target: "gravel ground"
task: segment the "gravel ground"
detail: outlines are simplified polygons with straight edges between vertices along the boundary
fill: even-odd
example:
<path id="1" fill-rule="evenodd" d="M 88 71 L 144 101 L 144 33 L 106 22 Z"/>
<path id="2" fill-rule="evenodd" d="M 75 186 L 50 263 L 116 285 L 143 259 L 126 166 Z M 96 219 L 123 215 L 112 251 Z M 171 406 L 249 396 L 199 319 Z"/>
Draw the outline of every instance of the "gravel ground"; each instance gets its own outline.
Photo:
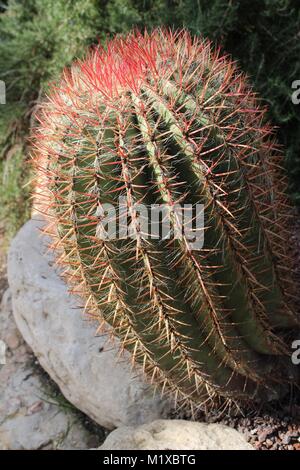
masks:
<path id="1" fill-rule="evenodd" d="M 172 419 L 184 419 L 188 420 L 193 419 L 200 422 L 217 423 L 226 425 L 235 429 L 244 435 L 247 441 L 257 450 L 300 450 L 300 391 L 294 394 L 291 404 L 291 397 L 286 398 L 281 402 L 268 403 L 259 410 L 248 409 L 238 410 L 233 407 L 227 412 L 211 411 L 206 416 L 202 411 L 193 417 L 189 411 L 183 409 L 180 411 L 173 410 Z"/>
<path id="2" fill-rule="evenodd" d="M 271 413 L 265 413 L 254 416 L 231 418 L 224 418 L 221 422 L 232 427 L 233 427 L 244 434 L 248 442 L 253 445 L 256 450 L 300 450 L 300 406 L 295 405 L 294 410 L 297 414 L 295 417 L 290 410 L 274 411 Z"/>

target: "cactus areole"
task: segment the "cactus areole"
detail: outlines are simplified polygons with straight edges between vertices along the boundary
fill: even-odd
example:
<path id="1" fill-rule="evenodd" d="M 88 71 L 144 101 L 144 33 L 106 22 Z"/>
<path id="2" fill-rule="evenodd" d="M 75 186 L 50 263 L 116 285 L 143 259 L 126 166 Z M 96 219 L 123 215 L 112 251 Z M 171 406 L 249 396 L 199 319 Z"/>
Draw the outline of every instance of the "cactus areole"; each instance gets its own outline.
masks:
<path id="1" fill-rule="evenodd" d="M 297 280 L 291 222 L 293 211 L 286 194 L 286 176 L 282 169 L 282 155 L 274 140 L 274 131 L 265 120 L 265 112 L 244 76 L 233 62 L 207 41 L 191 37 L 186 31 L 176 32 L 157 30 L 151 33 L 134 32 L 124 37 L 117 37 L 104 46 L 93 49 L 84 60 L 75 62 L 52 90 L 38 113 L 39 125 L 35 132 L 33 161 L 36 169 L 35 205 L 49 219 L 46 231 L 54 237 L 53 245 L 74 291 L 83 295 L 87 311 L 119 338 L 121 351 L 128 350 L 136 367 L 166 394 L 170 393 L 180 403 L 207 409 L 217 405 L 254 404 L 266 399 L 277 398 L 297 384 L 297 368 L 292 362 L 292 342 L 299 337 L 299 310 L 297 306 Z M 204 206 L 203 247 L 195 249 L 186 235 L 174 237 L 179 220 L 173 207 L 187 204 Z M 162 204 L 168 209 L 171 229 L 169 238 L 143 237 L 137 207 L 140 203 L 149 206 Z M 131 237 L 106 237 L 98 236 L 103 205 L 118 206 L 121 197 L 127 209 L 126 221 L 130 223 Z"/>

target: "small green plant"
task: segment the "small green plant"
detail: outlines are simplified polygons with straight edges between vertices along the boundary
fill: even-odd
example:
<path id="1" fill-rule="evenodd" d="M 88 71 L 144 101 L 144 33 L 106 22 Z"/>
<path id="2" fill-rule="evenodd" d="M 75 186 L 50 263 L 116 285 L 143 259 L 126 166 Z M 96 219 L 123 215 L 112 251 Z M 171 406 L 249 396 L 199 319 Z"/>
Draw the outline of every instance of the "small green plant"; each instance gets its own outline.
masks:
<path id="1" fill-rule="evenodd" d="M 297 369 L 291 364 L 290 345 L 299 328 L 295 255 L 291 234 L 292 207 L 286 194 L 286 177 L 282 169 L 282 156 L 276 145 L 272 129 L 265 121 L 265 110 L 261 108 L 245 77 L 228 57 L 222 56 L 209 42 L 192 38 L 187 32 L 175 33 L 157 30 L 150 34 L 130 33 L 90 52 L 85 60 L 76 62 L 64 75 L 45 102 L 38 116 L 40 125 L 35 132 L 36 206 L 50 220 L 46 232 L 51 234 L 73 289 L 85 296 L 87 311 L 112 327 L 113 333 L 121 339 L 121 348 L 131 351 L 132 358 L 152 381 L 184 403 L 202 407 L 231 402 L 255 403 L 269 397 L 278 397 L 285 388 L 297 382 Z M 204 205 L 204 244 L 201 249 L 194 249 L 187 235 L 174 236 L 180 224 L 174 207 L 179 204 Z M 164 204 L 168 210 L 172 235 L 168 240 L 143 237 L 137 205 Z M 117 207 L 121 196 L 125 202 L 132 237 L 108 238 L 99 235 L 105 204 Z"/>

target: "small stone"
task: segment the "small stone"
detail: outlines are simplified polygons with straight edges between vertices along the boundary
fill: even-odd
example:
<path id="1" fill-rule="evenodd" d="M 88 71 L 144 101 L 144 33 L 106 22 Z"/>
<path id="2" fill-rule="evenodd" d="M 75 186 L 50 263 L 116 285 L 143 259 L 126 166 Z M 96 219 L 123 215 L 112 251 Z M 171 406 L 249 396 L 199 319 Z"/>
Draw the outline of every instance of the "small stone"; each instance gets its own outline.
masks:
<path id="1" fill-rule="evenodd" d="M 12 350 L 13 350 L 17 349 L 20 344 L 20 339 L 17 333 L 15 331 L 14 333 L 10 333 L 6 338 L 6 343 L 8 348 Z"/>
<path id="2" fill-rule="evenodd" d="M 282 439 L 282 444 L 287 445 L 290 443 L 291 439 L 291 437 L 287 434 L 283 436 Z"/>
<path id="3" fill-rule="evenodd" d="M 264 442 L 269 434 L 269 430 L 264 430 L 266 431 L 261 432 L 258 437 L 258 441 L 261 443 Z"/>
<path id="4" fill-rule="evenodd" d="M 267 439 L 265 442 L 266 447 L 268 447 L 268 448 L 272 446 L 273 445 L 273 441 L 271 439 Z"/>
<path id="5" fill-rule="evenodd" d="M 45 404 L 41 401 L 38 401 L 36 402 L 28 408 L 27 415 L 31 415 L 41 411 L 43 409 L 44 405 Z"/>

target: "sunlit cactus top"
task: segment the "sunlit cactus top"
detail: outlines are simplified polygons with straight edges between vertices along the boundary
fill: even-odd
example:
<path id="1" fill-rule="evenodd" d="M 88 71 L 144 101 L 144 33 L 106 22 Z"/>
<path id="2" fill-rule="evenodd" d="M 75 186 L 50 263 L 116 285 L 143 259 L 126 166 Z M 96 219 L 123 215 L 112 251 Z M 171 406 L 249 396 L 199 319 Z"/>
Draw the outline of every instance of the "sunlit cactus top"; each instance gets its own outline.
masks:
<path id="1" fill-rule="evenodd" d="M 296 369 L 290 360 L 291 342 L 296 336 L 299 320 L 295 266 L 295 251 L 290 230 L 292 211 L 286 192 L 286 177 L 282 169 L 282 156 L 274 141 L 273 130 L 265 121 L 265 112 L 237 66 L 207 41 L 193 38 L 187 33 L 157 30 L 150 34 L 135 32 L 93 49 L 84 60 L 74 63 L 44 102 L 38 114 L 39 126 L 35 133 L 36 205 L 49 219 L 47 230 L 54 238 L 53 246 L 58 250 L 60 263 L 64 264 L 73 289 L 85 297 L 87 310 L 111 327 L 112 333 L 120 338 L 121 350 L 129 349 L 133 361 L 152 381 L 184 403 L 202 407 L 235 401 L 251 403 L 270 397 L 276 397 L 296 381 Z M 141 232 L 135 204 L 165 204 L 168 209 L 173 233 L 178 229 L 178 218 L 174 210 L 176 204 L 204 204 L 204 246 L 195 250 L 186 236 L 161 240 L 145 238 Z M 104 239 L 98 236 L 99 216 L 104 203 L 116 205 L 121 195 L 125 200 L 134 237 L 119 239 Z"/>

